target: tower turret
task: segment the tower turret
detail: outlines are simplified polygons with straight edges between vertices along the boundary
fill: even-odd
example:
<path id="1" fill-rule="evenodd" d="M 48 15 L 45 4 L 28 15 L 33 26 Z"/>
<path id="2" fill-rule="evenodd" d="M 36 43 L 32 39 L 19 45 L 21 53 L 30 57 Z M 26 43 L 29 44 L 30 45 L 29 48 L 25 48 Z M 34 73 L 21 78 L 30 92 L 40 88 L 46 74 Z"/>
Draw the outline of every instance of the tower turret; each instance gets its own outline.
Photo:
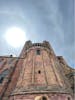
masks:
<path id="1" fill-rule="evenodd" d="M 27 41 L 20 55 L 20 58 L 24 59 L 23 60 L 23 62 L 21 66 L 21 70 L 20 73 L 16 86 L 11 94 L 12 98 L 16 98 L 13 100 L 21 100 L 23 99 L 18 99 L 22 97 L 21 96 L 26 99 L 23 100 L 36 100 L 34 98 L 37 96 L 46 96 L 44 97 L 36 97 L 39 98 L 48 98 L 46 99 L 36 99 L 39 100 L 58 100 L 58 99 L 60 100 L 72 100 L 71 97 L 71 92 L 72 92 L 70 88 L 70 84 L 68 82 L 67 77 L 66 79 L 64 72 L 63 74 L 63 69 L 60 64 L 51 46 L 48 41 L 43 41 L 43 43 L 32 43 L 31 41 Z M 71 99 L 66 99 L 67 97 Z M 29 97 L 27 96 L 28 94 L 29 96 Z M 52 99 L 47 99 L 50 98 Z M 57 99 L 53 99 L 56 98 L 57 98 Z M 10 100 L 12 100 L 11 98 Z M 31 99 L 28 99 L 29 98 Z"/>

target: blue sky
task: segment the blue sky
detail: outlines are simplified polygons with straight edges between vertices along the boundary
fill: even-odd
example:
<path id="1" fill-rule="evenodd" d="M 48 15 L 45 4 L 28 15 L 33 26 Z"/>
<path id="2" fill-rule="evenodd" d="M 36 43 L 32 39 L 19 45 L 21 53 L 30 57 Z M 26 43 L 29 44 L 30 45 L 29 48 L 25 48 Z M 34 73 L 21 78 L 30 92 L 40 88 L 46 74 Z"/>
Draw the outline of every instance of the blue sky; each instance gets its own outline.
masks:
<path id="1" fill-rule="evenodd" d="M 75 67 L 75 63 L 74 62 L 75 58 L 74 47 L 74 0 L 0 0 L 0 55 L 11 55 L 9 54 L 17 55 L 17 57 L 20 53 L 24 44 L 20 47 L 18 48 L 14 48 L 8 44 L 3 36 L 5 35 L 7 29 L 14 26 L 17 27 L 18 27 L 25 31 L 26 36 L 26 40 L 30 40 L 33 42 L 41 42 L 44 40 L 45 40 L 49 41 L 53 48 L 57 56 L 58 55 L 63 56 L 67 62 L 70 66 Z"/>

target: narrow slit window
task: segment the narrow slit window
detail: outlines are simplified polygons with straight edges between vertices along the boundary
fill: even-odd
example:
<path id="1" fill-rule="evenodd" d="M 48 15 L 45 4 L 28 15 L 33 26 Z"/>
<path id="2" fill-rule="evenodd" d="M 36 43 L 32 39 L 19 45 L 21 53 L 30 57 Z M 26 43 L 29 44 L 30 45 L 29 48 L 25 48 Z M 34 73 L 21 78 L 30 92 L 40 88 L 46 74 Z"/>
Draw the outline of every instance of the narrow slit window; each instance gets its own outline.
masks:
<path id="1" fill-rule="evenodd" d="M 41 71 L 39 69 L 38 74 L 41 74 Z"/>
<path id="2" fill-rule="evenodd" d="M 38 55 L 40 55 L 40 50 L 37 50 L 36 53 Z"/>

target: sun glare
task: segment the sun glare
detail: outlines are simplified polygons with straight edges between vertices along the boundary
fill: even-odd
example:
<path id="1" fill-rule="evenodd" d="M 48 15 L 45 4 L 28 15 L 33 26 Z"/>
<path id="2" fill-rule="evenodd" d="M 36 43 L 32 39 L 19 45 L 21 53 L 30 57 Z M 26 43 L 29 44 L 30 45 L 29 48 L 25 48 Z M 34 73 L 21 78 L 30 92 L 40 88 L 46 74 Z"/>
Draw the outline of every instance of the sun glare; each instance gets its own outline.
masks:
<path id="1" fill-rule="evenodd" d="M 20 47 L 21 46 L 25 43 L 26 39 L 26 36 L 24 35 L 26 35 L 24 31 L 22 29 L 15 27 L 11 27 L 13 28 L 10 28 L 6 31 L 5 38 L 9 45 L 10 45 L 16 48 L 16 47 Z"/>

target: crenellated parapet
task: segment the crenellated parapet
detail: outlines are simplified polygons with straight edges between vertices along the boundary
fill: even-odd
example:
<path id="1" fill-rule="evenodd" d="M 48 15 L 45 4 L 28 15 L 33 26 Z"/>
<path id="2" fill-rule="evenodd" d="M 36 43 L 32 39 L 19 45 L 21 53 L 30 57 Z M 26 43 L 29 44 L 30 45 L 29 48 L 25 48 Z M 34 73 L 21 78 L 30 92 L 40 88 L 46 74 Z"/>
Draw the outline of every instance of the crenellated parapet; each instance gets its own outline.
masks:
<path id="1" fill-rule="evenodd" d="M 28 51 L 33 48 L 40 48 L 47 49 L 48 52 L 49 50 L 49 53 L 53 53 L 54 55 L 54 52 L 49 42 L 48 41 L 44 41 L 41 43 L 31 43 L 33 42 L 29 40 L 28 42 L 27 40 L 22 51 L 20 55 L 20 57 L 25 57 L 25 56 L 27 52 Z"/>
<path id="2" fill-rule="evenodd" d="M 26 42 L 25 45 L 25 50 L 26 50 L 32 47 L 39 46 L 44 47 L 49 49 L 52 48 L 49 43 L 48 41 L 44 41 L 41 43 L 32 43 L 30 40 Z"/>

